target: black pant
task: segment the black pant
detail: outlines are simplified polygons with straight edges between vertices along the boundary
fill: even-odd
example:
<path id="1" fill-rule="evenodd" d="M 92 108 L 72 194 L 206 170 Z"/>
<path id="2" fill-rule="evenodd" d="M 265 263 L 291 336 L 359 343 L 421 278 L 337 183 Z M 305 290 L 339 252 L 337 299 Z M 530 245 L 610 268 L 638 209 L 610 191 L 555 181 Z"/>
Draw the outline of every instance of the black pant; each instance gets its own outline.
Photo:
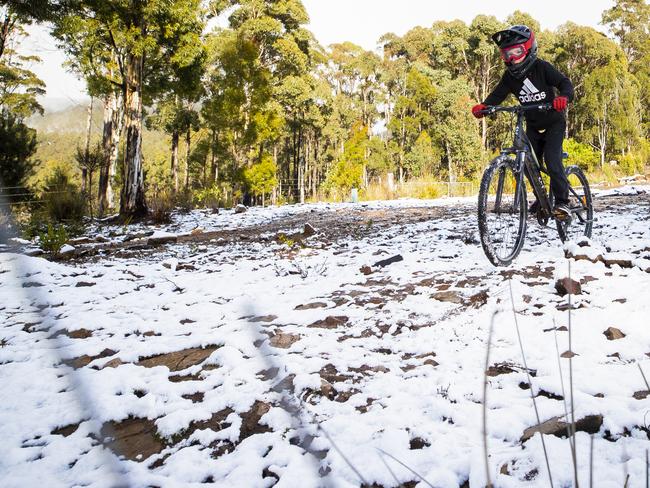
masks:
<path id="1" fill-rule="evenodd" d="M 529 139 L 533 149 L 540 164 L 544 161 L 548 173 L 551 179 L 551 189 L 555 198 L 556 204 L 566 204 L 569 200 L 569 184 L 564 170 L 562 153 L 563 153 L 562 145 L 566 126 L 566 122 L 562 121 L 548 127 L 542 132 L 538 129 L 527 127 L 526 133 Z"/>

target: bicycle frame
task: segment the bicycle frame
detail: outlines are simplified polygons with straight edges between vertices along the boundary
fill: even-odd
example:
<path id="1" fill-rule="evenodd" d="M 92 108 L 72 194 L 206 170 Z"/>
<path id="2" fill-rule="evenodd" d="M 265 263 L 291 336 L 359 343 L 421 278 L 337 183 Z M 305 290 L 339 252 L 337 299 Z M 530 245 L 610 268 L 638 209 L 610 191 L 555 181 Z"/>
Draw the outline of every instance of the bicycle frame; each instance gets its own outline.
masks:
<path id="1" fill-rule="evenodd" d="M 525 181 L 524 176 L 527 176 L 532 188 L 533 192 L 540 204 L 540 208 L 545 218 L 552 217 L 552 207 L 549 195 L 542 180 L 540 170 L 541 166 L 523 127 L 524 117 L 524 111 L 518 111 L 515 127 L 513 146 L 501 149 L 501 156 L 506 157 L 511 155 L 515 155 L 517 180 L 515 191 L 515 201 L 521 201 Z M 498 183 L 499 195 L 503 187 L 503 176 L 500 176 Z M 497 202 L 497 208 L 500 208 L 500 202 Z M 528 203 L 523 202 L 524 205 Z"/>

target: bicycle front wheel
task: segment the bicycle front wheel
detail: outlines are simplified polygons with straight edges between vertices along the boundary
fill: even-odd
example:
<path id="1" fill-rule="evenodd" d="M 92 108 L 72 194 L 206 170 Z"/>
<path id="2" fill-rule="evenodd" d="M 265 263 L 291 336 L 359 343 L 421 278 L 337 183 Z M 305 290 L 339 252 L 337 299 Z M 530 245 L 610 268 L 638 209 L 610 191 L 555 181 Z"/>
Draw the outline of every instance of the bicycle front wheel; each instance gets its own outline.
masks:
<path id="1" fill-rule="evenodd" d="M 562 221 L 556 220 L 557 229 L 562 242 L 573 240 L 578 240 L 582 237 L 590 238 L 592 234 L 593 222 L 593 203 L 589 185 L 586 177 L 583 171 L 576 165 L 567 167 L 565 171 L 569 182 L 569 206 L 571 213 L 571 219 L 567 221 Z"/>
<path id="2" fill-rule="evenodd" d="M 486 169 L 481 182 L 478 203 L 478 218 L 480 239 L 484 251 L 490 262 L 496 266 L 505 266 L 511 263 L 519 254 L 523 245 L 526 230 L 527 208 L 526 190 L 523 180 L 519 189 L 519 179 L 515 171 L 515 162 L 511 159 L 504 157 L 497 157 Z"/>

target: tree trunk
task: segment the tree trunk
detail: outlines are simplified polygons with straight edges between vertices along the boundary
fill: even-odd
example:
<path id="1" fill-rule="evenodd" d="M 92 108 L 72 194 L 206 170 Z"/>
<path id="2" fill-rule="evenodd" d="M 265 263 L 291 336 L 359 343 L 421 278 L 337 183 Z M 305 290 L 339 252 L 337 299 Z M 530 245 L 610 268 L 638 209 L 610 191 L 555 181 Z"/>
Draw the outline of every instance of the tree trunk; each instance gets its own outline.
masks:
<path id="1" fill-rule="evenodd" d="M 451 186 L 455 181 L 455 177 L 453 169 L 453 165 L 451 153 L 448 143 L 445 143 L 445 147 L 447 155 L 448 163 L 448 169 L 449 191 L 449 196 L 451 196 Z"/>
<path id="2" fill-rule="evenodd" d="M 210 185 L 212 186 L 218 182 L 218 171 L 216 153 L 215 151 L 216 147 L 216 143 L 217 139 L 216 130 L 212 130 L 212 138 L 211 153 L 210 176 Z"/>
<path id="3" fill-rule="evenodd" d="M 102 217 L 110 208 L 114 207 L 114 195 L 112 184 L 116 174 L 116 170 L 121 133 L 123 120 L 119 97 L 116 92 L 112 92 L 104 98 L 104 112 L 102 141 L 103 155 L 103 161 L 100 169 L 98 195 L 98 214 Z"/>
<path id="4" fill-rule="evenodd" d="M 145 200 L 142 149 L 142 121 L 143 117 L 142 106 L 142 96 L 143 54 L 128 53 L 127 58 L 124 101 L 125 100 L 126 143 L 124 165 L 124 182 L 121 194 L 120 217 L 138 217 L 146 215 L 147 209 Z"/>
<path id="5" fill-rule="evenodd" d="M 174 193 L 177 193 L 179 188 L 178 160 L 179 135 L 179 131 L 175 128 L 172 132 L 171 149 L 171 171 L 174 183 Z"/>
<path id="6" fill-rule="evenodd" d="M 191 144 L 191 127 L 188 127 L 185 137 L 186 141 L 186 147 L 185 170 L 184 191 L 187 192 L 189 188 L 190 176 L 190 166 Z"/>
<path id="7" fill-rule="evenodd" d="M 110 166 L 107 187 L 107 197 L 109 208 L 115 208 L 115 193 L 113 187 L 113 183 L 116 179 L 118 167 L 119 151 L 119 147 L 124 125 L 124 120 L 123 99 L 115 94 L 114 103 L 115 109 L 113 113 L 113 133 L 111 141 Z"/>
<path id="8" fill-rule="evenodd" d="M 114 120 L 115 103 L 114 103 L 115 95 L 113 91 L 104 98 L 103 132 L 102 138 L 103 158 L 102 164 L 100 168 L 98 195 L 98 215 L 103 216 L 107 209 L 108 205 L 108 201 L 109 175 L 111 164 L 113 132 L 115 128 L 113 124 Z"/>
<path id="9" fill-rule="evenodd" d="M 87 117 L 86 136 L 84 152 L 84 157 L 87 165 L 90 151 L 90 144 L 92 124 L 93 104 L 94 99 L 92 96 L 87 111 Z M 82 168 L 82 185 L 81 189 L 82 193 L 87 193 L 93 190 L 87 184 L 88 172 L 88 168 L 84 165 Z"/>

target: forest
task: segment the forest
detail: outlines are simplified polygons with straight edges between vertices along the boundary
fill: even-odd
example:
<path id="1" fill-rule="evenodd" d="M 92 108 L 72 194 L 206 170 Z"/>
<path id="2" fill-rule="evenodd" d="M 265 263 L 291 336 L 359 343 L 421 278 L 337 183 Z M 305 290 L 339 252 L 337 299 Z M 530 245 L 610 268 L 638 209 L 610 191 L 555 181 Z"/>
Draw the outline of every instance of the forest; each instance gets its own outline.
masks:
<path id="1" fill-rule="evenodd" d="M 606 35 L 593 28 L 568 22 L 553 30 L 542 30 L 536 19 L 518 9 L 505 19 L 479 14 L 468 24 L 458 19 L 414 27 L 401 37 L 389 32 L 379 38 L 377 51 L 368 51 L 350 42 L 322 46 L 307 28 L 310 19 L 300 0 L 119 0 L 58 0 L 2 1 L 0 49 L 0 175 L 6 198 L 16 203 L 32 201 L 47 209 L 47 219 L 62 220 L 89 214 L 103 216 L 118 212 L 122 219 L 167 215 L 173 207 L 253 205 L 348 199 L 354 187 L 365 200 L 404 196 L 429 197 L 466 192 L 480 177 L 481 171 L 509 137 L 512 122 L 506 118 L 474 120 L 469 107 L 485 98 L 498 81 L 505 67 L 490 36 L 511 24 L 527 24 L 537 33 L 541 56 L 570 77 L 576 89 L 576 101 L 569 106 L 565 151 L 597 181 L 615 181 L 618 177 L 644 172 L 650 158 L 650 7 L 642 0 L 619 0 L 601 15 Z M 37 59 L 18 52 L 27 24 L 45 24 L 69 60 L 67 67 L 85 80 L 91 106 L 73 110 L 53 128 L 36 130 L 44 110 L 38 101 L 46 86 L 27 67 Z"/>

